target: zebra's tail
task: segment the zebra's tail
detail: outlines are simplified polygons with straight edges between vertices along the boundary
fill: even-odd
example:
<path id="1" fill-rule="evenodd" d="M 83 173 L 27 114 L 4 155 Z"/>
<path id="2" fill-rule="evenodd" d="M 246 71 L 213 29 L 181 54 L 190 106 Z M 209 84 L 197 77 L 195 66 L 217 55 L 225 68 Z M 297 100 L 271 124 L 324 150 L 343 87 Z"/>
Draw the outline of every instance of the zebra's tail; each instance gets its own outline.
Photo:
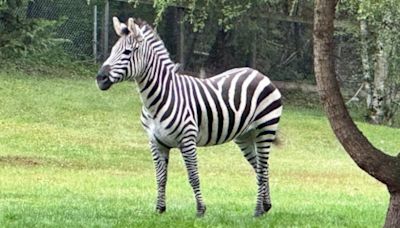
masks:
<path id="1" fill-rule="evenodd" d="M 278 131 L 275 137 L 273 142 L 271 143 L 278 147 L 283 147 L 284 145 L 284 140 L 282 138 L 282 132 Z"/>

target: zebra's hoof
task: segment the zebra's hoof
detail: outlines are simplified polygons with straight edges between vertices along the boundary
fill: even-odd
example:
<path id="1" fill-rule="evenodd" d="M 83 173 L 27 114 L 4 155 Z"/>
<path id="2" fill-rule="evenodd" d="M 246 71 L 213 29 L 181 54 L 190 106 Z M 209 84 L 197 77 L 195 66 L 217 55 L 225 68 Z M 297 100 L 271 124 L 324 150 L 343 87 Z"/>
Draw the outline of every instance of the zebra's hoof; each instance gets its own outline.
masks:
<path id="1" fill-rule="evenodd" d="M 197 210 L 196 216 L 199 218 L 204 217 L 204 215 L 206 211 L 206 206 L 203 206 L 203 207 Z"/>
<path id="2" fill-rule="evenodd" d="M 160 207 L 158 207 L 156 208 L 156 212 L 160 214 L 164 213 L 166 211 L 166 207 L 164 206 Z"/>
<path id="3" fill-rule="evenodd" d="M 272 205 L 268 203 L 264 203 L 262 207 L 263 208 L 257 208 L 254 214 L 254 217 L 259 217 L 265 214 L 271 209 Z"/>
<path id="4" fill-rule="evenodd" d="M 261 217 L 264 213 L 264 211 L 257 211 L 254 213 L 254 217 Z"/>
<path id="5" fill-rule="evenodd" d="M 264 209 L 264 213 L 267 213 L 272 207 L 273 206 L 269 203 L 264 203 L 263 205 Z"/>
<path id="6" fill-rule="evenodd" d="M 258 203 L 256 206 L 254 214 L 254 217 L 259 217 L 263 215 L 265 211 L 264 209 L 264 205 L 262 203 Z"/>

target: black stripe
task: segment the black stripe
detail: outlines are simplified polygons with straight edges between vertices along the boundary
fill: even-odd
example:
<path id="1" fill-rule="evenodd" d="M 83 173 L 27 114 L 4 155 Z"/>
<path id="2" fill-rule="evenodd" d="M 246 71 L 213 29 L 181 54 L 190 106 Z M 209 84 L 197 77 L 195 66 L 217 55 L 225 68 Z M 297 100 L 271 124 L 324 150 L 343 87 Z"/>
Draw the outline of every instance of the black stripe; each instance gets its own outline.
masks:
<path id="1" fill-rule="evenodd" d="M 190 90 L 193 90 L 193 88 L 191 88 L 191 85 L 189 79 L 186 77 L 182 77 L 183 79 L 183 85 L 182 83 L 184 90 L 185 96 L 184 103 L 184 107 L 188 106 L 190 110 L 190 114 L 191 116 L 195 115 L 194 110 L 193 103 L 191 101 L 190 94 Z"/>
<path id="2" fill-rule="evenodd" d="M 149 73 L 149 72 L 153 67 L 153 60 L 150 60 L 150 61 L 147 67 L 146 68 L 144 73 L 143 76 L 139 82 L 138 80 L 138 84 L 142 84 L 144 80 L 148 78 L 147 76 Z"/>
<path id="3" fill-rule="evenodd" d="M 222 134 L 224 118 L 223 119 L 223 114 L 222 110 L 221 105 L 215 92 L 209 85 L 205 84 L 212 98 L 217 110 L 216 109 L 217 113 L 218 128 L 217 131 L 217 137 L 215 142 L 218 143 L 220 139 Z"/>
<path id="4" fill-rule="evenodd" d="M 260 94 L 257 100 L 257 105 L 258 107 L 260 103 L 268 96 L 276 89 L 274 85 L 271 82 L 267 87 L 266 86 Z"/>
<path id="5" fill-rule="evenodd" d="M 161 96 L 165 95 L 164 96 L 164 97 L 167 96 L 165 92 L 165 90 L 163 94 L 163 90 L 161 87 L 161 90 L 158 94 L 157 96 L 150 105 L 149 107 L 151 107 L 155 105 L 159 100 L 160 102 Z M 172 80 L 168 77 L 165 77 L 165 79 L 161 84 L 161 86 L 165 85 L 166 83 L 166 88 L 169 89 L 169 87 L 168 87 L 171 81 Z"/>
<path id="6" fill-rule="evenodd" d="M 243 83 L 247 77 L 249 75 L 247 74 L 243 75 L 241 75 L 241 76 L 237 82 L 236 81 L 235 88 L 234 99 L 234 103 L 236 110 L 238 110 L 241 103 L 241 99 L 242 87 Z"/>
<path id="7" fill-rule="evenodd" d="M 225 138 L 224 141 L 227 141 L 229 138 L 232 132 L 233 128 L 235 124 L 235 114 L 231 107 L 229 103 L 229 90 L 232 85 L 231 84 L 234 77 L 233 76 L 229 76 L 225 82 L 224 87 L 227 89 L 223 89 L 222 92 L 222 98 L 228 111 L 228 118 L 229 120 L 227 133 Z"/>
<path id="8" fill-rule="evenodd" d="M 172 127 L 172 125 L 176 123 L 178 115 L 179 117 L 179 119 L 177 124 L 175 128 L 172 132 L 171 134 L 172 134 L 178 129 L 182 122 L 184 118 L 184 114 L 185 100 L 186 100 L 182 90 L 180 89 L 184 86 L 179 86 L 179 85 L 183 85 L 182 79 L 180 78 L 178 78 L 178 88 L 177 93 L 178 93 L 176 107 L 177 105 L 177 111 L 173 114 L 173 118 L 166 128 L 168 129 Z"/>
<path id="9" fill-rule="evenodd" d="M 261 118 L 269 113 L 282 106 L 282 104 L 281 99 L 277 99 L 279 100 L 276 100 L 269 105 L 261 112 L 256 116 L 255 121 Z"/>
<path id="10" fill-rule="evenodd" d="M 179 90 L 178 92 L 177 86 L 178 82 L 176 81 L 171 80 L 172 88 L 171 95 L 169 98 L 170 102 L 166 111 L 161 118 L 161 122 L 168 118 L 172 113 L 175 107 L 179 108 L 179 106 L 175 106 L 180 104 Z M 165 69 L 164 67 L 163 72 L 164 73 Z M 178 101 L 178 103 L 174 103 L 177 101 Z M 165 74 L 163 74 L 164 75 L 165 77 Z"/>
<path id="11" fill-rule="evenodd" d="M 192 96 L 193 96 L 196 107 L 197 123 L 197 124 L 200 128 L 202 121 L 202 112 L 199 99 L 198 99 L 197 95 L 198 95 L 194 87 L 198 84 L 193 83 L 197 79 L 190 79 L 189 82 L 192 86 Z"/>
<path id="12" fill-rule="evenodd" d="M 148 79 L 145 85 L 140 91 L 140 93 L 144 92 L 151 84 L 153 80 L 150 79 L 154 79 L 154 77 L 152 78 L 146 78 Z"/>
<path id="13" fill-rule="evenodd" d="M 170 93 L 171 80 L 166 81 L 170 83 L 167 83 L 163 96 L 161 103 L 159 104 L 156 111 L 155 112 L 154 118 L 156 118 L 158 114 L 164 106 L 170 95 L 169 93 Z"/>
<path id="14" fill-rule="evenodd" d="M 256 143 L 270 143 L 274 141 L 273 139 L 264 139 L 266 140 L 256 141 Z"/>
<path id="15" fill-rule="evenodd" d="M 267 131 L 260 132 L 259 135 L 265 135 L 269 134 L 274 135 L 276 134 L 276 131 L 266 130 Z"/>
<path id="16" fill-rule="evenodd" d="M 150 99 L 154 94 L 159 87 L 160 86 L 159 81 L 160 80 L 156 80 L 156 82 L 152 89 L 150 91 L 148 95 L 147 94 L 147 99 Z"/>
<path id="17" fill-rule="evenodd" d="M 185 124 L 182 128 L 180 132 L 178 133 L 177 138 L 179 138 L 181 136 L 188 126 L 193 125 L 191 124 L 193 123 L 189 122 Z"/>
<path id="18" fill-rule="evenodd" d="M 199 89 L 201 97 L 204 102 L 204 104 L 206 108 L 206 112 L 208 119 L 208 128 L 207 126 L 208 132 L 208 137 L 206 143 L 207 144 L 209 144 L 211 140 L 212 134 L 213 116 L 212 110 L 210 106 L 206 95 L 203 88 L 202 87 L 200 82 L 198 81 L 194 81 Z"/>
<path id="19" fill-rule="evenodd" d="M 256 89 L 259 82 L 258 78 L 256 76 L 250 83 L 247 88 L 246 95 L 245 108 L 240 117 L 240 122 L 236 133 L 240 132 L 241 131 L 246 119 L 247 119 L 250 112 L 251 104 L 252 99 Z"/>
<path id="20" fill-rule="evenodd" d="M 258 127 L 257 125 L 257 129 L 262 129 L 264 127 L 269 126 L 275 124 L 279 122 L 280 117 L 278 117 L 273 119 L 272 119 L 264 123 L 259 125 Z"/>

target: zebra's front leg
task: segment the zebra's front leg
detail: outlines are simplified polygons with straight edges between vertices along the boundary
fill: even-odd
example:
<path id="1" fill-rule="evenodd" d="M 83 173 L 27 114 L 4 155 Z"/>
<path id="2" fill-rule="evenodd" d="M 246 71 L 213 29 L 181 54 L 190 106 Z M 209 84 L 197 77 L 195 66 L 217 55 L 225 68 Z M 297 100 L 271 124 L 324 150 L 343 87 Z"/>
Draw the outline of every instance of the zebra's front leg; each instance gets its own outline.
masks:
<path id="1" fill-rule="evenodd" d="M 181 150 L 181 151 L 185 164 L 188 174 L 188 178 L 193 190 L 195 196 L 197 207 L 197 216 L 201 218 L 204 214 L 206 210 L 206 206 L 203 201 L 202 195 L 200 189 L 200 183 L 197 165 L 196 143 L 195 140 L 189 140 L 187 141 L 182 143 Z"/>
<path id="2" fill-rule="evenodd" d="M 161 146 L 156 143 L 151 143 L 151 150 L 155 166 L 158 191 L 157 201 L 156 208 L 156 212 L 161 213 L 165 212 L 166 208 L 165 195 L 167 179 L 167 173 L 169 154 L 169 149 L 165 148 Z"/>

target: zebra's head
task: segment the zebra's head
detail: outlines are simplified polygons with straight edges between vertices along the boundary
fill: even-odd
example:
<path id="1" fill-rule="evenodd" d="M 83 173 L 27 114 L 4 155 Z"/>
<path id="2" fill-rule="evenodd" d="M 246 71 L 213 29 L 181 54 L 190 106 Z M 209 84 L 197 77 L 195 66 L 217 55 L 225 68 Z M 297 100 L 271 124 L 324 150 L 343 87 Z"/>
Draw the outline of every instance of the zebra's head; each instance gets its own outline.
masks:
<path id="1" fill-rule="evenodd" d="M 113 24 L 116 34 L 120 37 L 112 48 L 110 55 L 106 61 L 104 62 L 97 75 L 96 80 L 99 89 L 103 90 L 107 90 L 115 83 L 134 78 L 143 73 L 144 67 L 143 58 L 138 58 L 143 54 L 141 48 L 144 38 L 143 34 L 139 26 L 134 22 L 133 18 L 128 18 L 128 25 L 121 23 L 117 17 L 113 17 Z"/>

